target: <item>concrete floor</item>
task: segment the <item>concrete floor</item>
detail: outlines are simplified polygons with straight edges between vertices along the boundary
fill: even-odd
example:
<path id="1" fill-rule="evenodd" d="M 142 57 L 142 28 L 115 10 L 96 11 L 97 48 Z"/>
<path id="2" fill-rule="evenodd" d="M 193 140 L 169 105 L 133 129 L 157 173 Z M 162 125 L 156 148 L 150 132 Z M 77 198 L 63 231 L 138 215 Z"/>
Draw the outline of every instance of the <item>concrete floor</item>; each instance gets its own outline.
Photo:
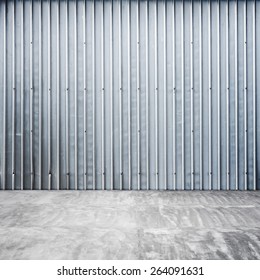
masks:
<path id="1" fill-rule="evenodd" d="M 260 192 L 162 192 L 92 191 L 83 192 L 69 191 L 50 192 L 45 191 L 1 191 L 0 196 L 0 259 L 260 259 Z"/>

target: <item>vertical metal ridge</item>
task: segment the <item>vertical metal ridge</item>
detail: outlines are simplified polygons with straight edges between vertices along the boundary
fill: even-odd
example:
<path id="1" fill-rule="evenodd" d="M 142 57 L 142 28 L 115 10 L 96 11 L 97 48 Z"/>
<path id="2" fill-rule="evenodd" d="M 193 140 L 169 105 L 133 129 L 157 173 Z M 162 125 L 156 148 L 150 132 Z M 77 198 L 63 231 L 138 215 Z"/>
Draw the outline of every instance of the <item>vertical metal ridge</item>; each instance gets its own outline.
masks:
<path id="1" fill-rule="evenodd" d="M 190 80 L 191 100 L 191 190 L 194 190 L 194 121 L 193 117 L 194 105 L 194 83 L 193 78 L 194 80 L 193 73 L 193 27 L 193 0 L 191 0 L 190 9 Z"/>
<path id="2" fill-rule="evenodd" d="M 132 187 L 131 185 L 132 183 L 131 178 L 132 174 L 131 169 L 132 168 L 131 161 L 132 160 L 131 153 L 132 149 L 131 148 L 131 1 L 129 1 L 128 4 L 128 175 L 129 177 L 128 188 L 130 191 Z"/>
<path id="3" fill-rule="evenodd" d="M 136 89 L 137 97 L 137 186 L 139 191 L 140 189 L 140 176 L 141 172 L 140 151 L 140 133 L 141 135 L 140 128 L 140 54 L 139 56 L 140 48 L 140 33 L 139 28 L 140 6 L 140 2 L 141 1 L 137 0 L 137 23 L 136 21 L 137 29 L 137 59 L 136 57 L 137 65 L 137 91 Z"/>
<path id="4" fill-rule="evenodd" d="M 39 5 L 39 171 L 38 169 L 39 175 L 39 188 L 41 191 L 42 187 L 42 1 L 40 0 Z M 22 109 L 21 107 L 22 113 L 22 120 L 21 118 L 22 126 L 22 132 L 23 130 L 23 110 L 24 106 L 23 103 L 23 99 L 21 103 Z M 22 149 L 23 147 L 23 138 L 22 136 Z M 21 158 L 23 164 L 23 158 L 22 159 Z M 23 96 L 23 92 L 22 93 L 22 98 Z M 22 151 L 22 155 L 23 157 L 23 152 Z M 22 68 L 22 72 L 23 74 L 23 70 Z M 23 54 L 23 49 L 22 52 Z M 23 87 L 22 90 L 23 91 Z"/>
<path id="5" fill-rule="evenodd" d="M 24 60 L 23 62 L 24 50 L 23 46 L 24 38 L 23 31 L 24 25 L 23 20 L 24 22 L 23 11 L 24 5 L 23 0 L 20 1 L 21 21 L 21 61 L 21 70 L 20 68 L 21 74 L 21 93 L 20 91 L 21 97 L 21 120 L 20 118 L 21 124 L 21 159 L 20 157 L 21 165 L 21 190 L 23 190 L 24 186 L 24 141 L 24 96 L 24 91 L 23 93 L 24 85 L 24 74 L 23 76 Z M 39 58 L 40 56 L 40 48 L 39 50 Z"/>
<path id="6" fill-rule="evenodd" d="M 150 188 L 149 183 L 150 185 L 150 170 L 149 172 L 150 165 L 149 160 L 150 162 L 149 149 L 149 138 L 150 134 L 149 125 L 149 44 L 149 0 L 146 0 L 146 172 L 147 178 L 146 185 L 146 189 L 149 190 Z"/>
<path id="7" fill-rule="evenodd" d="M 167 153 L 167 38 L 166 34 L 167 30 L 167 3 L 165 0 L 164 7 L 164 101 L 163 99 L 164 105 L 163 104 L 164 108 L 164 174 L 165 190 L 169 189 L 168 188 L 167 172 L 168 168 L 167 162 L 168 158 Z"/>
<path id="8" fill-rule="evenodd" d="M 32 0 L 30 2 L 30 32 L 29 30 L 30 34 L 30 173 L 31 183 L 30 181 L 32 191 L 34 184 L 34 176 L 33 151 L 33 95 L 34 91 L 33 86 L 33 33 L 32 29 L 33 21 L 33 4 Z"/>
<path id="9" fill-rule="evenodd" d="M 74 139 L 75 145 L 75 155 L 74 153 L 75 159 L 74 157 L 75 163 L 74 161 L 75 167 L 75 189 L 78 189 L 78 121 L 77 123 L 78 117 L 78 91 L 78 78 L 77 80 L 78 74 L 78 69 L 77 71 L 78 64 L 77 62 L 78 58 L 77 51 L 78 53 L 77 47 L 78 49 L 77 38 L 77 31 L 78 33 L 77 24 L 77 1 L 75 1 L 74 20 L 75 33 L 74 34 L 74 58 L 75 62 L 74 67 L 74 73 L 75 77 L 74 80 L 75 81 L 74 88 L 74 93 L 75 113 L 74 121 L 75 131 Z"/>
<path id="10" fill-rule="evenodd" d="M 104 147 L 105 139 L 104 141 L 105 133 L 105 122 L 104 118 L 105 114 L 104 109 L 105 111 L 104 102 L 104 96 L 105 92 L 104 83 L 105 68 L 104 53 L 104 0 L 102 0 L 102 6 L 101 25 L 101 73 L 101 77 L 102 75 L 101 81 L 102 85 L 101 92 L 101 127 L 102 125 L 101 134 L 101 175 L 102 181 L 101 179 L 102 190 L 106 189 L 105 188 L 105 145 Z"/>
<path id="11" fill-rule="evenodd" d="M 124 189 L 123 188 L 123 163 L 122 144 L 122 117 L 123 119 L 122 110 L 122 91 L 123 93 L 122 86 L 122 39 L 121 26 L 122 22 L 121 13 L 121 0 L 118 0 L 119 8 L 118 7 L 119 15 L 119 23 L 118 28 L 119 34 L 119 38 L 118 42 L 119 46 L 118 58 L 119 74 L 119 155 L 120 159 L 119 159 L 120 179 L 120 190 Z"/>
<path id="12" fill-rule="evenodd" d="M 48 67 L 48 71 L 47 69 L 48 75 L 48 90 L 47 94 L 48 98 L 48 110 L 47 108 L 48 114 L 48 122 L 47 126 L 48 134 L 48 189 L 51 190 L 52 188 L 52 176 L 51 172 L 52 166 L 52 158 L 51 135 L 52 137 L 51 128 L 51 89 L 51 4 L 50 0 L 48 2 L 48 51 L 47 49 L 48 55 L 48 62 L 47 60 Z"/>
<path id="13" fill-rule="evenodd" d="M 200 125 L 199 123 L 200 129 L 200 153 L 199 157 L 200 177 L 200 190 L 203 190 L 203 164 L 202 160 L 203 156 L 203 116 L 202 112 L 203 112 L 202 108 L 203 102 L 203 80 L 202 75 L 203 77 L 203 71 L 202 66 L 203 68 L 203 62 L 202 49 L 203 47 L 202 42 L 203 28 L 202 5 L 203 5 L 202 2 L 204 0 L 201 0 L 200 3 L 200 26 L 199 30 L 200 30 L 199 34 L 199 38 L 200 42 L 199 43 L 200 45 L 199 50 L 200 72 L 199 76 L 200 82 L 200 102 L 199 100 L 200 106 L 200 113 L 199 111 L 200 117 Z"/>
<path id="14" fill-rule="evenodd" d="M 60 188 L 60 0 L 57 0 L 57 42 L 56 40 L 57 46 L 57 101 L 56 99 L 57 105 L 57 142 L 56 140 L 57 146 L 57 151 L 56 155 L 57 159 L 57 190 L 61 189 Z"/>
<path id="15" fill-rule="evenodd" d="M 158 25 L 157 27 L 158 18 L 157 20 L 158 14 L 158 0 L 155 0 L 155 158 L 156 186 L 156 190 L 158 190 L 158 179 L 159 175 L 158 168 L 158 103 L 157 105 L 158 99 L 158 68 L 157 70 L 158 64 L 158 44 L 157 39 L 158 33 L 157 35 L 158 29 Z"/>
<path id="16" fill-rule="evenodd" d="M 247 88 L 248 84 L 247 86 L 247 1 L 245 0 L 244 5 L 244 35 L 243 33 L 244 39 L 244 165 L 245 163 L 244 170 L 244 187 L 246 191 L 248 188 L 248 184 L 247 180 L 248 176 L 247 175 L 248 171 L 247 158 L 247 133 L 248 129 L 247 124 L 247 92 L 248 94 Z"/>
<path id="17" fill-rule="evenodd" d="M 172 54 L 173 58 L 172 62 L 173 80 L 173 190 L 176 190 L 176 73 L 175 69 L 176 65 L 175 54 L 175 0 L 173 0 L 172 3 L 172 15 L 173 13 L 172 22 L 172 33 L 173 31 L 172 38 Z"/>
<path id="18" fill-rule="evenodd" d="M 218 55 L 217 53 L 218 58 L 217 69 L 218 69 L 217 80 L 218 84 L 217 97 L 217 112 L 218 110 L 217 117 L 218 117 L 217 124 L 217 190 L 220 190 L 220 175 L 221 169 L 220 171 L 221 157 L 221 147 L 220 138 L 221 132 L 220 128 L 221 116 L 220 117 L 221 111 L 220 103 L 221 101 L 221 97 L 220 93 L 221 93 L 220 89 L 221 85 L 220 77 L 221 57 L 220 43 L 221 41 L 220 28 L 221 30 L 220 23 L 220 0 L 218 0 L 218 26 L 217 24 L 218 32 L 218 40 L 217 49 Z"/>
<path id="19" fill-rule="evenodd" d="M 229 78 L 230 80 L 229 69 L 229 23 L 229 2 L 227 2 L 226 5 L 226 111 L 227 117 L 226 130 L 226 142 L 227 152 L 226 163 L 227 167 L 226 182 L 226 189 L 229 190 L 230 186 L 229 187 L 230 181 L 230 173 L 229 156 L 230 152 L 229 145 L 229 127 L 230 123 L 229 116 L 229 105 L 230 91 Z"/>
<path id="20" fill-rule="evenodd" d="M 93 135 L 92 152 L 93 160 L 92 158 L 93 170 L 93 175 L 92 173 L 93 179 L 93 183 L 92 187 L 94 191 L 96 188 L 96 161 L 95 156 L 96 158 L 96 153 L 95 148 L 96 150 L 95 141 L 96 141 L 95 116 L 96 112 L 95 111 L 95 106 L 96 100 L 95 95 L 96 91 L 95 84 L 95 76 L 96 78 L 95 71 L 95 45 L 96 47 L 95 40 L 95 1 L 93 1 L 92 6 L 92 73 L 93 77 L 92 84 L 93 89 L 92 90 L 92 106 L 93 116 L 92 120 L 93 128 Z"/>
<path id="21" fill-rule="evenodd" d="M 235 186 L 235 190 L 238 190 L 238 184 L 239 180 L 238 175 L 238 0 L 236 0 L 235 7 L 235 137 L 235 151 L 236 149 L 235 156 L 236 156 L 235 161 L 235 181 L 236 179 Z"/>
<path id="22" fill-rule="evenodd" d="M 84 101 L 83 110 L 83 119 L 84 117 L 83 124 L 84 129 L 83 144 L 83 164 L 84 174 L 83 187 L 85 191 L 87 188 L 87 142 L 86 144 L 87 138 L 87 121 L 86 106 L 87 84 L 86 79 L 87 81 L 86 62 L 86 0 L 84 0 L 83 4 L 83 84 L 84 92 L 83 103 Z"/>
<path id="23" fill-rule="evenodd" d="M 15 188 L 15 142 L 15 115 L 16 93 L 16 86 L 15 69 L 16 65 L 15 60 L 16 60 L 15 53 L 15 29 L 16 31 L 15 24 L 15 3 L 13 0 L 12 7 L 12 55 L 12 102 L 12 121 L 11 119 L 12 127 L 12 190 L 16 189 Z"/>
<path id="24" fill-rule="evenodd" d="M 185 95 L 185 77 L 184 79 L 185 71 L 185 38 L 184 21 L 185 13 L 184 4 L 184 0 L 182 0 L 182 29 L 181 33 L 182 39 L 181 37 L 182 47 L 182 57 L 181 55 L 182 63 L 182 70 L 181 87 L 182 93 L 181 102 L 182 112 L 181 117 L 181 121 L 182 129 L 181 127 L 182 133 L 182 169 L 181 174 L 182 178 L 181 183 L 181 189 L 185 191 L 185 146 L 184 148 L 185 142 L 185 126 L 184 122 L 185 106 L 185 101 L 184 103 Z"/>
<path id="25" fill-rule="evenodd" d="M 66 75 L 65 80 L 66 86 L 65 111 L 66 124 L 65 125 L 66 129 L 65 130 L 65 135 L 66 163 L 66 187 L 67 191 L 70 187 L 69 185 L 70 176 L 69 169 L 70 171 L 69 160 L 69 103 L 69 99 L 68 101 L 69 95 L 69 75 L 68 71 L 69 64 L 68 66 L 69 47 L 68 28 L 68 15 L 69 11 L 68 6 L 68 0 L 66 0 L 66 12 L 65 23 L 66 27 L 65 36 L 66 53 L 65 64 L 66 64 L 65 69 Z"/>
<path id="26" fill-rule="evenodd" d="M 2 189 L 6 190 L 6 102 L 7 95 L 6 88 L 7 81 L 6 72 L 6 52 L 7 48 L 6 39 L 6 17 L 7 5 L 7 1 L 5 0 L 4 8 L 3 29 L 3 45 L 4 51 L 3 70 L 4 75 L 3 88 L 3 92 L 4 96 L 3 101 L 3 150 L 2 157 L 3 155 L 2 164 Z"/>
<path id="27" fill-rule="evenodd" d="M 209 148 L 208 152 L 209 162 L 209 188 L 211 191 L 212 187 L 212 160 L 211 149 L 212 141 L 211 136 L 212 138 L 211 123 L 212 119 L 211 104 L 212 94 L 211 75 L 211 70 L 212 72 L 211 65 L 211 0 L 209 0 L 208 5 L 208 34 L 209 38 L 208 39 L 209 42 L 208 47 L 208 63 L 209 87 Z"/>
<path id="28" fill-rule="evenodd" d="M 111 169 L 111 190 L 115 189 L 114 188 L 114 154 L 113 127 L 114 127 L 113 124 L 113 1 L 111 1 L 110 10 L 110 122 L 111 130 L 110 147 L 111 151 L 110 152 L 111 157 L 110 161 Z"/>
<path id="29" fill-rule="evenodd" d="M 253 3 L 254 4 L 253 7 L 253 190 L 256 190 L 256 178 L 257 174 L 256 169 L 256 155 L 257 151 L 256 142 L 256 133 L 257 129 L 256 124 L 256 95 L 257 91 L 256 86 L 256 1 L 254 0 Z"/>

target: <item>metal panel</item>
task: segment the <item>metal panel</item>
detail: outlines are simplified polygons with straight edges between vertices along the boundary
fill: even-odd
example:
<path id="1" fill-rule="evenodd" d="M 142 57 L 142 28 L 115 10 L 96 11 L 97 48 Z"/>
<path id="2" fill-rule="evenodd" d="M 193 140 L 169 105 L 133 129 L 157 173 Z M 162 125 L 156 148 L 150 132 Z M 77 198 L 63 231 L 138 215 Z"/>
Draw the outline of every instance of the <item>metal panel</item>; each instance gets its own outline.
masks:
<path id="1" fill-rule="evenodd" d="M 103 190 L 260 190 L 260 158 L 257 153 L 259 143 L 259 78 L 260 40 L 258 24 L 260 20 L 260 5 L 258 1 L 182 0 L 107 0 L 80 0 L 76 1 L 42 0 L 0 1 L 0 145 L 0 190 L 40 189 Z"/>

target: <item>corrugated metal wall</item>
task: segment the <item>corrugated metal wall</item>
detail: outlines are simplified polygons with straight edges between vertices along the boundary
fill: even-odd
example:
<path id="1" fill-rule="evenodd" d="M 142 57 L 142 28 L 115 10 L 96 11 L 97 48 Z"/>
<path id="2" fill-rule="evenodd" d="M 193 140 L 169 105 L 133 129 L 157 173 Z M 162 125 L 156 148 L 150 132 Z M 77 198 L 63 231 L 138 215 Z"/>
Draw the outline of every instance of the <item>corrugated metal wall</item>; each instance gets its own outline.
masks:
<path id="1" fill-rule="evenodd" d="M 260 100 L 257 94 L 260 84 L 260 14 L 260 3 L 256 1 L 124 1 L 20 1 L 0 1 L 0 113 L 1 189 L 79 189 L 156 190 L 252 190 L 260 188 L 260 152 L 258 148 L 260 136 Z"/>

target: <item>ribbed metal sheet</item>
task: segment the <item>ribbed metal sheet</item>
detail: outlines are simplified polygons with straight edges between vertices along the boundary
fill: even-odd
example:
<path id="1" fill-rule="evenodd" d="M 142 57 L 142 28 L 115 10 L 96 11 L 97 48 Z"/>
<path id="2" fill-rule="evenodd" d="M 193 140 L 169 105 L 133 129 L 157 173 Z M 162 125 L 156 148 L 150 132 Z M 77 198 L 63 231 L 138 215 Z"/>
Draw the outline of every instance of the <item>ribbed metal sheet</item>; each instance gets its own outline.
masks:
<path id="1" fill-rule="evenodd" d="M 127 0 L 111 1 L 20 1 L 0 1 L 0 150 L 1 154 L 0 169 L 1 174 L 0 189 L 50 189 L 162 190 L 260 190 L 260 151 L 258 147 L 260 136 L 260 101 L 259 97 L 260 75 L 260 1 L 131 1 Z"/>

